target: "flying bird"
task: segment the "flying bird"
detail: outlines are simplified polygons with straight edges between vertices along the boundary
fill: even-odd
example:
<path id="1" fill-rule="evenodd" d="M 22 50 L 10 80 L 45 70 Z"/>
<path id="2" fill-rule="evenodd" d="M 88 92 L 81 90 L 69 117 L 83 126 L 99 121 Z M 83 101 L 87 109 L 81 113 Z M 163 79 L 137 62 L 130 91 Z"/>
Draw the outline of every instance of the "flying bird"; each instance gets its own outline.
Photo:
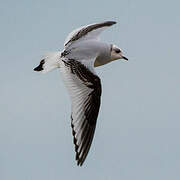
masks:
<path id="1" fill-rule="evenodd" d="M 40 64 L 33 71 L 39 71 L 43 73 L 46 73 L 55 69 L 59 68 L 64 82 L 71 98 L 72 103 L 71 124 L 72 130 L 73 140 L 75 147 L 77 165 L 82 166 L 86 158 L 92 143 L 93 138 L 96 126 L 97 118 L 98 117 L 101 99 L 101 93 L 102 89 L 101 85 L 101 81 L 99 77 L 96 73 L 94 67 L 102 66 L 115 60 L 120 59 L 128 60 L 123 54 L 121 49 L 115 45 L 102 42 L 98 39 L 101 32 L 113 25 L 117 23 L 113 21 L 107 21 L 100 23 L 92 24 L 85 26 L 79 28 L 71 32 L 66 39 L 64 45 L 64 49 L 61 53 L 60 51 L 46 54 L 40 62 Z"/>

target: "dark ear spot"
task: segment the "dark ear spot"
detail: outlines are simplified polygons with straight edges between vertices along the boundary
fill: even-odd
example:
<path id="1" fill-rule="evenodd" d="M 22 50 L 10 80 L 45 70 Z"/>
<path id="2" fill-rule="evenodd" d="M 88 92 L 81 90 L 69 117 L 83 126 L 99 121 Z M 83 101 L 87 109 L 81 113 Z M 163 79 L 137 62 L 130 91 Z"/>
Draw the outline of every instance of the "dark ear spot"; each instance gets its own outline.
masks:
<path id="1" fill-rule="evenodd" d="M 35 69 L 34 67 L 34 71 L 42 71 L 43 69 L 43 65 L 45 62 L 44 58 L 42 61 L 41 59 L 39 66 L 38 65 Z"/>
<path id="2" fill-rule="evenodd" d="M 116 54 L 117 53 L 120 53 L 122 51 L 119 49 L 115 49 Z"/>

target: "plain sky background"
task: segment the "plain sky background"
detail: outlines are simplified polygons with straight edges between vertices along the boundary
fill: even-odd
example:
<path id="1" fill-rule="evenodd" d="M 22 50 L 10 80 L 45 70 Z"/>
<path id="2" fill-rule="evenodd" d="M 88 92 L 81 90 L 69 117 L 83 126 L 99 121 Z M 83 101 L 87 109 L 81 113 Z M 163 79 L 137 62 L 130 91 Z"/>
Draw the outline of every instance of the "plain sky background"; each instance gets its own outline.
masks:
<path id="1" fill-rule="evenodd" d="M 0 0 L 0 113 L 0 180 L 69 180 L 73 179 L 84 180 L 114 180 L 179 180 L 180 176 L 180 53 L 180 2 L 176 0 L 167 1 L 159 0 L 146 1 L 142 0 L 129 0 L 123 1 L 119 0 L 103 1 L 92 0 L 88 1 L 52 0 L 26 1 Z M 105 31 L 101 36 L 102 41 L 113 43 L 122 48 L 129 61 L 117 61 L 96 69 L 97 73 L 101 77 L 103 89 L 102 102 L 95 135 L 91 149 L 83 167 L 76 167 L 74 148 L 72 141 L 70 122 L 71 104 L 58 70 L 44 75 L 33 72 L 33 68 L 38 65 L 42 55 L 49 51 L 62 50 L 65 37 L 74 29 L 80 26 L 96 22 L 106 21 L 115 19 L 118 23 Z"/>

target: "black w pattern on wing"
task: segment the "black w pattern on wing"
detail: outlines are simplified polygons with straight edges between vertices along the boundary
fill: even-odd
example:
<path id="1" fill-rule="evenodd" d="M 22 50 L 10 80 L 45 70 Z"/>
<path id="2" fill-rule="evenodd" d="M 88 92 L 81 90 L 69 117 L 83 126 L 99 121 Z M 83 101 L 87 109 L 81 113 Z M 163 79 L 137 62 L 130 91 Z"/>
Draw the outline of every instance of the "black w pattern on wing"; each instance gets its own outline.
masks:
<path id="1" fill-rule="evenodd" d="M 97 29 L 99 28 L 111 26 L 114 24 L 116 24 L 116 22 L 114 21 L 107 21 L 105 22 L 96 24 L 90 25 L 81 29 L 82 30 L 78 30 L 80 31 L 72 37 L 65 45 L 65 46 L 71 42 L 75 41 L 86 35 L 87 33 Z"/>
<path id="2" fill-rule="evenodd" d="M 70 68 L 72 74 L 75 74 L 88 88 L 93 89 L 88 95 L 87 93 L 87 99 L 85 100 L 83 109 L 85 117 L 86 118 L 82 119 L 81 127 L 79 127 L 79 131 L 83 131 L 80 137 L 80 143 L 79 146 L 77 142 L 79 139 L 76 139 L 76 134 L 78 133 L 75 129 L 73 122 L 73 116 L 71 116 L 71 125 L 72 129 L 73 139 L 75 146 L 77 164 L 81 166 L 85 160 L 90 148 L 93 139 L 95 128 L 100 106 L 101 88 L 101 82 L 99 77 L 94 74 L 87 68 L 82 64 L 75 60 L 71 59 L 67 61 L 64 61 L 65 65 Z"/>

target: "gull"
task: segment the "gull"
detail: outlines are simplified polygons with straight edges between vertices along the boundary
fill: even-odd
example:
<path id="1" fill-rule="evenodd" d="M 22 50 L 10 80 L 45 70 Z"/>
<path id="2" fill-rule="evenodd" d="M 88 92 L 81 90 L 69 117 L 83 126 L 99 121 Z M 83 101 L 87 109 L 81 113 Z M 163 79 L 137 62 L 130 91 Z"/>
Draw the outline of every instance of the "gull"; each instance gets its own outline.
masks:
<path id="1" fill-rule="evenodd" d="M 102 89 L 101 85 L 101 81 L 99 77 L 96 73 L 94 67 L 102 66 L 115 60 L 120 59 L 129 60 L 123 55 L 122 50 L 115 45 L 102 42 L 99 39 L 99 34 L 107 28 L 117 23 L 113 21 L 105 21 L 105 22 L 87 25 L 79 28 L 71 32 L 66 39 L 64 45 L 64 49 L 61 53 L 60 51 L 46 54 L 40 62 L 40 64 L 33 71 L 39 71 L 43 73 L 46 73 L 55 69 L 59 67 L 62 77 L 62 78 L 69 93 L 72 102 L 71 123 L 73 139 L 73 142 L 75 146 L 75 149 L 77 165 L 82 166 L 86 158 L 93 140 L 97 119 L 99 112 L 101 100 L 101 93 Z"/>

